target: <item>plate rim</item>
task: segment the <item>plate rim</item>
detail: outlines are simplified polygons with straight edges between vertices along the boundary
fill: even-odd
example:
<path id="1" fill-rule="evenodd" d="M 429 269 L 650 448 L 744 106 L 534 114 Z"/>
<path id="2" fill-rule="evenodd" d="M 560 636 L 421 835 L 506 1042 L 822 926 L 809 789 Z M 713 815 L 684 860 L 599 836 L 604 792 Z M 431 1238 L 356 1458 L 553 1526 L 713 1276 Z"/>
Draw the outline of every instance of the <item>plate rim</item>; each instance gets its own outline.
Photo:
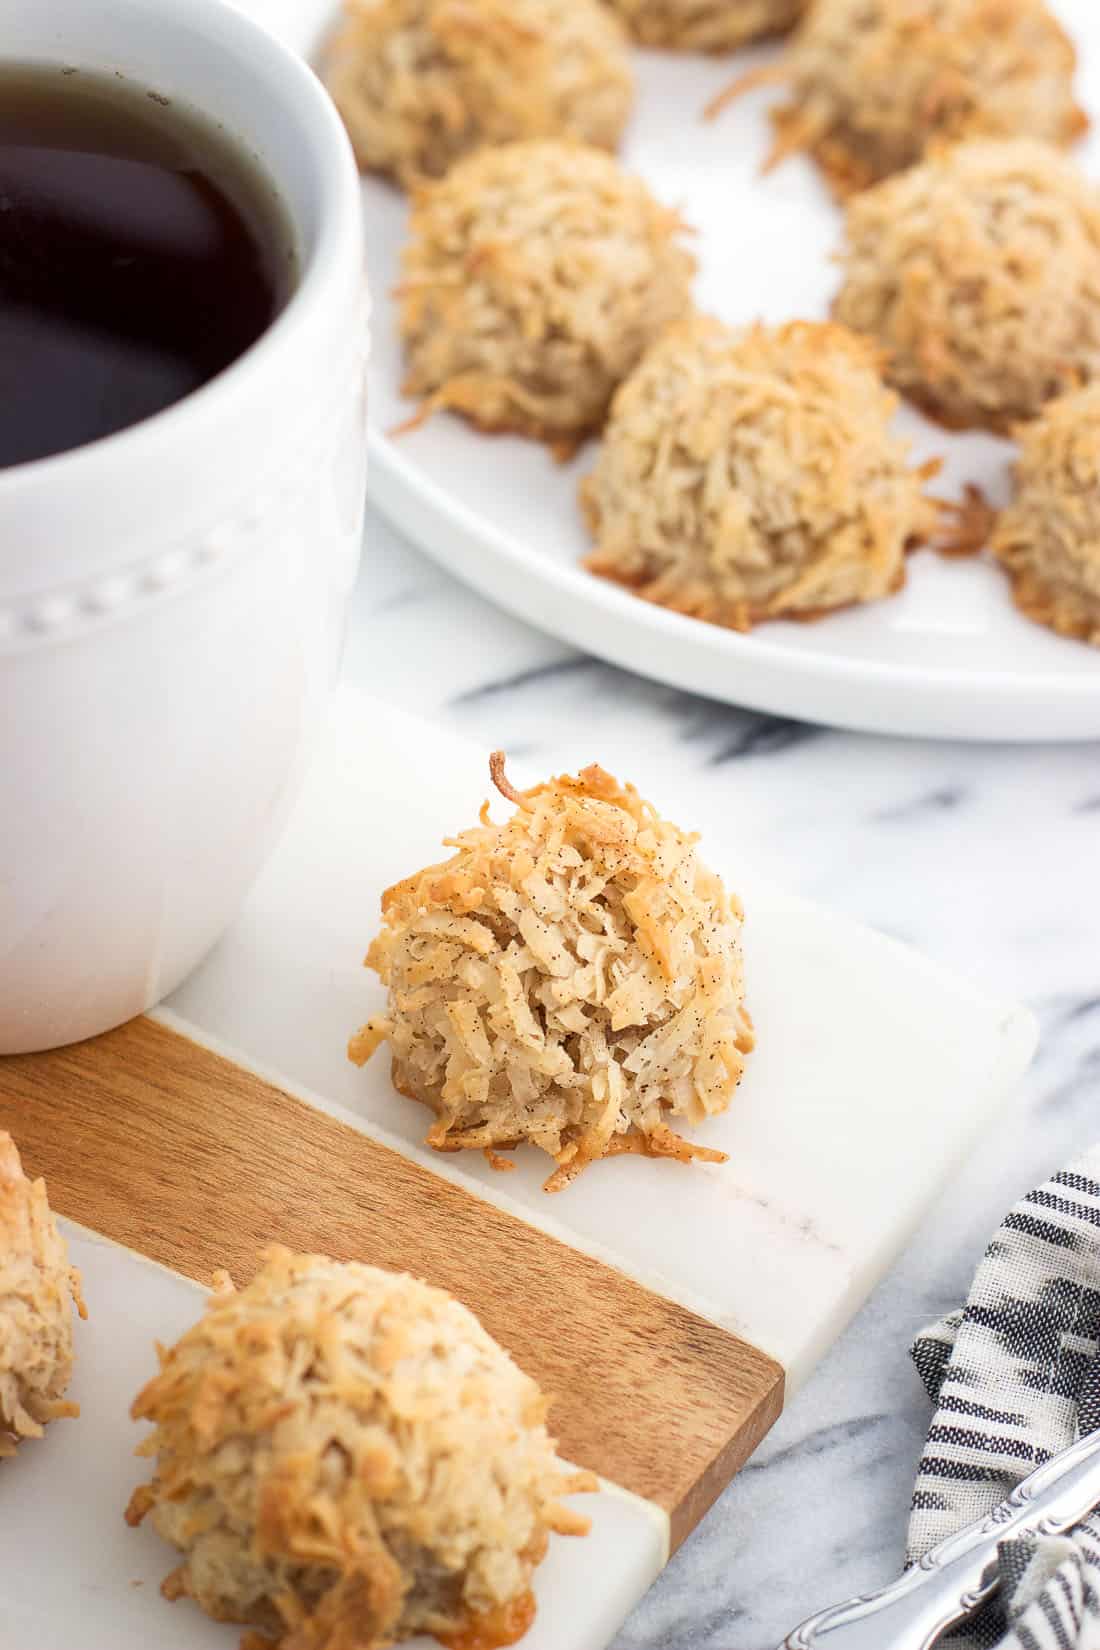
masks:
<path id="1" fill-rule="evenodd" d="M 1021 742 L 1100 738 L 1100 667 L 1095 678 L 1056 670 L 1025 676 L 1002 670 L 977 676 L 956 666 L 887 665 L 857 658 L 804 654 L 784 648 L 755 633 L 744 635 L 672 612 L 536 552 L 449 492 L 439 480 L 401 453 L 378 426 L 368 428 L 368 496 L 372 504 L 419 547 L 498 606 L 574 646 L 682 690 L 772 713 L 860 731 L 970 740 Z M 624 624 L 655 641 L 686 648 L 699 659 L 700 669 L 669 668 L 658 652 L 641 667 L 622 650 L 584 634 L 585 626 L 570 622 L 568 606 L 582 589 L 586 606 L 613 626 Z M 477 565 L 477 555 L 492 557 L 492 565 L 530 583 L 531 597 L 494 583 L 488 567 Z M 538 592 L 548 588 L 563 602 L 563 611 L 551 615 L 538 604 Z M 786 678 L 786 684 L 743 682 L 740 673 L 764 671 Z M 836 696 L 858 696 L 870 690 L 879 696 L 876 703 L 835 703 Z M 710 678 L 723 665 L 732 672 L 728 692 Z M 1025 711 L 1032 713 L 1019 727 L 998 725 L 998 720 Z M 819 706 L 807 706 L 802 698 L 811 689 L 826 690 Z M 897 704 L 897 699 L 916 695 L 914 705 Z"/>

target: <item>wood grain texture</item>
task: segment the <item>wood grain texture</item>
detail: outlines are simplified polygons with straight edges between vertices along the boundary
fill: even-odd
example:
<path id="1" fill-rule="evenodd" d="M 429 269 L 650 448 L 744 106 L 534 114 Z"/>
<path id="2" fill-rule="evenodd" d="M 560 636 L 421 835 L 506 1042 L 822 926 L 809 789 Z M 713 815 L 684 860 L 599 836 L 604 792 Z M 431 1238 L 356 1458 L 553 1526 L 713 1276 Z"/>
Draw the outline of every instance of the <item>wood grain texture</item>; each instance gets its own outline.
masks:
<path id="1" fill-rule="evenodd" d="M 412 1272 L 458 1296 L 554 1399 L 551 1423 L 566 1456 L 668 1510 L 674 1546 L 691 1530 L 781 1412 L 784 1371 L 760 1351 L 594 1259 L 574 1250 L 172 1031 L 144 1018 L 85 1044 L 45 1054 L 0 1058 L 0 1123 L 19 1143 L 28 1173 L 45 1175 L 57 1211 L 204 1284 L 224 1264 L 239 1281 L 251 1276 L 258 1251 L 269 1241 Z"/>

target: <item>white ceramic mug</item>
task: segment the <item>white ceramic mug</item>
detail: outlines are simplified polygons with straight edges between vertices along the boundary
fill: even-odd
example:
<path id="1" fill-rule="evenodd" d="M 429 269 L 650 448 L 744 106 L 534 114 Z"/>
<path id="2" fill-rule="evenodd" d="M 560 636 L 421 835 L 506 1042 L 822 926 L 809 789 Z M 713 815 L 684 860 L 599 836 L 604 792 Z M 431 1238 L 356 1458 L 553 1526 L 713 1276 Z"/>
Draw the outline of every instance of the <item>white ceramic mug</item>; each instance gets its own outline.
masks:
<path id="1" fill-rule="evenodd" d="M 219 122 L 273 180 L 292 224 L 299 255 L 298 289 L 268 332 L 228 370 L 182 402 L 116 435 L 53 458 L 0 470 L 0 1054 L 40 1049 L 90 1036 L 140 1012 L 171 990 L 208 950 L 235 913 L 288 812 L 338 667 L 346 603 L 360 557 L 365 457 L 364 382 L 367 319 L 358 185 L 349 146 L 328 98 L 307 66 L 220 0 L 36 0 L 4 11 L 0 58 L 118 72 Z"/>

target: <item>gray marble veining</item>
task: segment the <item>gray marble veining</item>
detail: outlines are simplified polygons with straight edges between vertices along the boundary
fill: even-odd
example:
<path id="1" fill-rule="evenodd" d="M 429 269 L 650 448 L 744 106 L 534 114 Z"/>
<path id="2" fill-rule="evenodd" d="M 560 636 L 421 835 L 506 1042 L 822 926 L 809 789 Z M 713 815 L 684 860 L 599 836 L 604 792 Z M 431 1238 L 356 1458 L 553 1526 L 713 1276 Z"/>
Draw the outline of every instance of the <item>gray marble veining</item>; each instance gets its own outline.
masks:
<path id="1" fill-rule="evenodd" d="M 995 747 L 858 737 L 717 705 L 585 658 L 498 612 L 424 559 L 372 514 L 366 561 L 349 632 L 345 675 L 365 688 L 549 772 L 595 760 L 634 779 L 674 816 L 721 840 L 777 881 L 907 941 L 995 993 L 1030 1003 L 1045 1032 L 1036 1064 L 988 1145 L 948 1187 L 897 1266 L 623 1629 L 615 1650 L 765 1650 L 811 1610 L 890 1578 L 901 1561 L 912 1478 L 928 1419 L 928 1404 L 907 1359 L 908 1343 L 924 1324 L 960 1302 L 991 1230 L 1012 1200 L 1100 1136 L 1100 753 L 1095 746 Z"/>

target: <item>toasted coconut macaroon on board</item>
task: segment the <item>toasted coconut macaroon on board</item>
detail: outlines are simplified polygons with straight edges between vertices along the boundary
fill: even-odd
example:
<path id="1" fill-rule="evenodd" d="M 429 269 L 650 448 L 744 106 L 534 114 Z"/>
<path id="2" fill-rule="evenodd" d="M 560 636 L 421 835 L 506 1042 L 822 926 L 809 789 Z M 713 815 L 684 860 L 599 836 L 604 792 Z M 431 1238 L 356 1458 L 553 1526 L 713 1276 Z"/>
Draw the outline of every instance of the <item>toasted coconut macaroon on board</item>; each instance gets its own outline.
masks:
<path id="1" fill-rule="evenodd" d="M 513 407 L 479 348 L 449 350 L 438 305 L 423 308 L 435 361 L 428 360 L 420 338 L 402 348 L 402 307 L 420 302 L 402 282 L 409 221 L 407 197 L 386 177 L 366 175 L 363 183 L 374 322 L 368 393 L 370 496 L 400 532 L 491 601 L 572 646 L 685 690 L 777 714 L 862 730 L 959 739 L 1050 740 L 1100 738 L 1100 660 L 1094 647 L 1057 635 L 1016 608 L 1009 580 L 990 553 L 948 560 L 929 547 L 909 549 L 904 587 L 868 599 L 800 622 L 786 613 L 739 631 L 679 610 L 680 589 L 658 582 L 665 605 L 590 570 L 597 541 L 577 495 L 599 463 L 599 436 L 588 438 L 564 465 L 558 459 L 584 436 L 545 416 L 549 405 L 597 408 L 600 376 L 581 368 L 569 336 L 558 336 L 543 373 L 536 358 L 511 375 L 518 383 Z M 701 112 L 736 77 L 780 67 L 792 37 L 780 35 L 733 50 L 733 33 L 781 30 L 802 8 L 771 1 L 712 7 L 678 0 L 617 0 L 611 9 L 630 29 L 635 98 L 617 158 L 694 231 L 679 243 L 699 264 L 692 291 L 700 309 L 732 327 L 826 319 L 842 282 L 843 214 L 814 158 L 801 151 L 765 175 L 775 136 L 770 114 L 793 104 L 789 80 L 759 85 L 707 123 Z M 1080 108 L 1100 120 L 1100 12 L 1091 0 L 1051 0 L 1050 9 L 1078 52 L 1077 73 L 1070 77 L 1065 40 L 1050 23 L 1020 23 L 1023 56 L 1034 47 L 1041 89 L 1033 98 L 1039 135 L 1068 142 L 1063 153 L 1100 181 L 1100 138 L 1073 142 Z M 995 510 L 1010 502 L 1013 442 L 997 434 L 949 432 L 903 403 L 890 427 L 910 448 L 912 466 L 944 461 L 928 491 L 956 503 L 975 485 Z M 321 66 L 342 0 L 241 0 Z M 623 327 L 604 329 L 599 364 L 617 373 L 628 359 L 638 289 L 605 300 Z M 461 340 L 481 329 L 492 340 L 498 320 L 491 305 L 475 310 L 456 295 L 451 313 Z M 949 108 L 952 133 L 985 130 L 962 102 Z M 546 440 L 476 428 L 526 421 Z M 657 317 L 671 295 L 667 278 L 644 308 Z M 996 18 L 999 0 L 975 0 L 974 18 Z M 1038 0 L 1010 0 L 1011 14 L 1043 11 Z M 432 405 L 456 407 L 396 433 Z M 943 89 L 937 57 L 928 74 Z"/>
<path id="2" fill-rule="evenodd" d="M 451 735 L 344 689 L 298 810 L 238 921 L 197 974 L 160 1010 L 88 1044 L 0 1060 L 0 1125 L 18 1141 L 28 1175 L 44 1175 L 82 1276 L 89 1321 L 77 1326 L 72 1398 L 83 1410 L 0 1465 L 0 1495 L 18 1493 L 20 1514 L 6 1529 L 5 1610 L 0 1613 L 0 1650 L 135 1650 L 142 1644 L 225 1650 L 238 1640 L 183 1600 L 170 1606 L 155 1591 L 173 1558 L 151 1528 L 125 1529 L 122 1509 L 144 1476 L 127 1407 L 155 1370 L 154 1340 L 170 1345 L 201 1313 L 199 1290 L 223 1266 L 243 1286 L 269 1242 L 415 1275 L 457 1297 L 552 1400 L 548 1424 L 565 1462 L 600 1475 L 601 1489 L 569 1503 L 594 1525 L 586 1539 L 555 1537 L 533 1580 L 538 1608 L 528 1650 L 599 1650 L 753 1449 L 883 1273 L 1028 1063 L 1037 1034 L 1030 1014 L 991 1000 L 896 943 L 778 891 L 744 868 L 724 820 L 686 817 L 675 796 L 654 797 L 663 815 L 700 834 L 695 896 L 719 909 L 718 876 L 730 900 L 713 944 L 740 943 L 726 981 L 751 1015 L 756 1040 L 726 1109 L 697 1121 L 671 1112 L 669 1119 L 705 1160 L 682 1162 L 630 1154 L 593 1162 L 555 1194 L 543 1190 L 551 1162 L 533 1139 L 507 1155 L 515 1167 L 502 1174 L 477 1150 L 441 1153 L 425 1144 L 431 1112 L 395 1090 L 384 1051 L 359 1068 L 347 1059 L 348 1037 L 387 1007 L 386 990 L 362 959 L 380 929 L 383 893 L 448 855 L 442 840 L 463 833 L 482 856 L 480 806 L 502 827 L 516 810 L 490 786 L 487 754 Z M 675 831 L 643 823 L 656 853 L 675 858 L 685 846 Z M 511 784 L 542 779 L 515 766 Z M 612 794 L 590 776 L 586 794 Z"/>

